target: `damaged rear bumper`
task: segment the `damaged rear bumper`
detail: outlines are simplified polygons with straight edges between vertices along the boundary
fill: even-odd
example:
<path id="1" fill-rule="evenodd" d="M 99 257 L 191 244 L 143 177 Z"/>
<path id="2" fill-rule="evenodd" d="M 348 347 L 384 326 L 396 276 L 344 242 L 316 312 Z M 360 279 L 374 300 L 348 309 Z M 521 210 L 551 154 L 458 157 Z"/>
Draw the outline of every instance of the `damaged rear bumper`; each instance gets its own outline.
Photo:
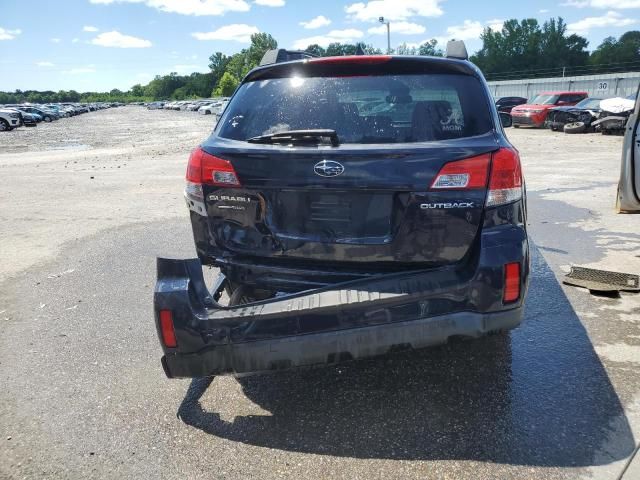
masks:
<path id="1" fill-rule="evenodd" d="M 444 343 L 452 336 L 477 337 L 492 331 L 515 328 L 522 321 L 523 303 L 528 284 L 529 258 L 526 231 L 517 227 L 507 227 L 483 236 L 482 247 L 469 265 L 381 275 L 230 308 L 219 305 L 206 288 L 199 259 L 181 260 L 158 259 L 158 276 L 154 298 L 156 324 L 164 354 L 162 364 L 168 377 L 198 377 L 229 373 L 246 373 L 331 363 L 383 354 L 390 351 L 423 347 Z M 517 261 L 521 266 L 520 296 L 517 301 L 503 305 L 504 265 Z M 164 344 L 160 316 L 161 311 L 170 311 L 177 345 L 169 348 Z"/>

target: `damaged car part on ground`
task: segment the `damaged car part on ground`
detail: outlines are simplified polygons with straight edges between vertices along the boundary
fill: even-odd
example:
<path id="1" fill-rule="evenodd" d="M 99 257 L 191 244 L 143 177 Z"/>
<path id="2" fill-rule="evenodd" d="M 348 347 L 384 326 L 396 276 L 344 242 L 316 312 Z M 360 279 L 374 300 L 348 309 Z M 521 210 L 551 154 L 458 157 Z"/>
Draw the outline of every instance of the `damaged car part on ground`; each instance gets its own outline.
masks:
<path id="1" fill-rule="evenodd" d="M 462 56 L 461 42 L 454 42 L 447 58 L 375 56 L 331 57 L 264 65 L 249 72 L 236 92 L 211 136 L 189 158 L 185 196 L 190 212 L 198 260 L 158 260 L 158 276 L 154 299 L 157 331 L 165 354 L 162 363 L 168 377 L 195 377 L 226 373 L 245 373 L 330 363 L 442 343 L 453 337 L 473 337 L 515 328 L 521 321 L 529 274 L 525 192 L 518 154 L 505 137 L 502 123 L 511 119 L 499 116 L 481 73 Z M 219 267 L 221 275 L 210 290 L 206 287 L 201 266 Z M 229 307 L 219 304 L 222 289 L 232 298 Z"/>

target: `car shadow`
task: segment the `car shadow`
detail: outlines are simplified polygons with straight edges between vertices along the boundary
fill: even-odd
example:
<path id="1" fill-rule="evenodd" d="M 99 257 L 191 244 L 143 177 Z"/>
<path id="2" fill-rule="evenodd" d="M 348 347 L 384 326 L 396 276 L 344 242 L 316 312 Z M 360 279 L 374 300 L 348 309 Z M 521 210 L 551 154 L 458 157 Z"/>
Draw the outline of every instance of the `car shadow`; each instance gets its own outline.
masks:
<path id="1" fill-rule="evenodd" d="M 223 420 L 219 414 L 203 407 L 201 398 L 212 382 L 212 378 L 193 380 L 177 413 L 182 421 L 211 435 L 247 444 L 290 451 L 361 458 L 420 460 L 464 459 L 509 464 L 540 466 L 583 466 L 605 464 L 625 458 L 633 452 L 635 442 L 619 399 L 581 323 L 552 272 L 540 254 L 533 250 L 532 276 L 524 324 L 509 334 L 492 336 L 476 340 L 450 343 L 441 347 L 403 353 L 316 369 L 295 370 L 237 378 L 245 396 L 271 415 L 236 416 L 232 421 Z"/>

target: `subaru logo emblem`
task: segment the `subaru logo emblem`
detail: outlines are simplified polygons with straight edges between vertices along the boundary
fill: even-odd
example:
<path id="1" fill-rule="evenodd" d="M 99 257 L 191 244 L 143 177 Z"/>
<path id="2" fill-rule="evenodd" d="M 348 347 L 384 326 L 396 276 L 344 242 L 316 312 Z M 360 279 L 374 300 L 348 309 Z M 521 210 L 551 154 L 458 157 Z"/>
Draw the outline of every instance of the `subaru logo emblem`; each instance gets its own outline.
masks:
<path id="1" fill-rule="evenodd" d="M 325 177 L 332 177 L 340 175 L 344 172 L 344 166 L 338 162 L 330 160 L 323 160 L 314 165 L 314 171 L 317 175 Z"/>

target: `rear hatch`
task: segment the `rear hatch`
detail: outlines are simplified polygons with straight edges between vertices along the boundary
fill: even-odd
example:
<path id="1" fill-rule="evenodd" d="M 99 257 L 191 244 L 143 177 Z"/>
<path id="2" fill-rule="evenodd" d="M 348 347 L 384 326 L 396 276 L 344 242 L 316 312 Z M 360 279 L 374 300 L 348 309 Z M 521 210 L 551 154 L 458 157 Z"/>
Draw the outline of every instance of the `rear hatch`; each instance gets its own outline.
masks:
<path id="1" fill-rule="evenodd" d="M 306 62 L 284 75 L 276 68 L 274 74 L 262 73 L 261 77 L 243 84 L 232 99 L 212 137 L 195 154 L 202 166 L 204 200 L 209 230 L 217 247 L 225 254 L 330 264 L 356 263 L 377 269 L 382 263 L 443 265 L 460 261 L 472 247 L 482 221 L 491 156 L 498 149 L 489 102 L 481 81 L 470 70 L 449 71 L 440 63 L 412 63 L 409 69 L 405 60 L 387 57 L 379 57 L 378 68 L 341 62 L 330 64 Z"/>

